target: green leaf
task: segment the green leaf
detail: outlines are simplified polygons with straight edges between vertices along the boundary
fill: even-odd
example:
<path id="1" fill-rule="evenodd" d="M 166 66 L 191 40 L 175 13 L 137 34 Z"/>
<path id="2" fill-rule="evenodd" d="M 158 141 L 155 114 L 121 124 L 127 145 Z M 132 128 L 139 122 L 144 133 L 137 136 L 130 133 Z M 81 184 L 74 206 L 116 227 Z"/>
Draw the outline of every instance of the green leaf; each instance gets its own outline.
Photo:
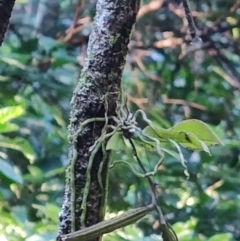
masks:
<path id="1" fill-rule="evenodd" d="M 121 133 L 120 132 L 116 132 L 109 140 L 106 147 L 106 150 L 111 150 L 115 151 L 124 150 L 127 148 L 123 137 Z"/>
<path id="2" fill-rule="evenodd" d="M 18 68 L 24 70 L 26 70 L 27 66 L 23 64 L 19 61 L 15 59 L 14 58 L 1 56 L 0 58 L 0 62 L 1 61 L 10 65 Z"/>
<path id="3" fill-rule="evenodd" d="M 15 171 L 13 167 L 6 161 L 0 158 L 0 177 L 6 178 L 12 181 L 12 182 L 22 184 L 23 182 L 21 175 Z"/>
<path id="4" fill-rule="evenodd" d="M 48 52 L 53 49 L 53 48 L 58 46 L 60 45 L 59 41 L 58 41 L 55 39 L 45 36 L 41 36 L 39 39 L 39 47 L 40 45 L 42 49 L 43 47 L 43 49 Z"/>
<path id="5" fill-rule="evenodd" d="M 18 130 L 19 128 L 16 124 L 8 123 L 0 123 L 0 133 L 7 133 Z"/>
<path id="6" fill-rule="evenodd" d="M 5 123 L 12 119 L 20 116 L 24 113 L 24 109 L 20 106 L 11 106 L 13 107 L 9 107 L 1 108 L 0 111 L 0 124 Z"/>
<path id="7" fill-rule="evenodd" d="M 160 142 L 168 142 L 168 139 L 173 139 L 171 138 L 175 136 L 173 133 L 169 133 L 168 129 L 166 129 L 158 127 L 154 127 L 154 130 L 152 127 L 148 126 L 144 129 L 143 128 L 143 133 L 145 136 L 149 136 L 159 139 Z M 171 135 L 172 134 L 174 135 Z"/>
<path id="8" fill-rule="evenodd" d="M 195 150 L 202 150 L 210 154 L 209 148 L 207 147 L 214 145 L 222 143 L 219 138 L 212 131 L 206 124 L 198 120 L 192 120 L 188 120 L 181 122 L 169 129 L 165 129 L 158 127 L 153 127 L 147 126 L 143 131 L 144 134 L 159 139 L 160 142 L 164 142 L 172 140 L 176 142 L 184 147 L 188 149 Z"/>
<path id="9" fill-rule="evenodd" d="M 187 133 L 182 131 L 181 132 L 173 131 L 170 129 L 165 129 L 157 127 L 156 126 L 154 130 L 152 127 L 148 126 L 142 131 L 145 133 L 145 134 L 155 138 L 159 139 L 160 142 L 164 142 L 172 140 L 176 142 L 186 148 L 192 150 L 202 150 L 207 152 L 210 153 L 210 152 L 207 146 L 198 139 L 195 135 L 191 133 Z"/>
<path id="10" fill-rule="evenodd" d="M 134 133 L 134 134 L 132 138 L 136 144 L 141 146 L 148 151 L 155 151 L 156 149 L 156 142 L 155 142 L 147 136 L 142 133 L 138 132 Z"/>
<path id="11" fill-rule="evenodd" d="M 233 236 L 229 233 L 224 233 L 226 234 L 218 234 L 213 236 L 209 239 L 207 240 L 210 241 L 230 241 L 232 237 Z"/>
<path id="12" fill-rule="evenodd" d="M 56 222 L 56 218 L 54 217 L 58 216 L 58 214 L 60 210 L 59 211 L 59 206 L 56 205 L 51 203 L 48 203 L 44 205 L 32 204 L 33 208 L 37 209 L 40 213 L 44 214 L 44 216 L 50 219 L 52 219 L 52 221 Z"/>
<path id="13" fill-rule="evenodd" d="M 35 158 L 35 154 L 33 150 L 28 141 L 20 137 L 15 138 L 1 137 L 0 138 L 0 146 L 3 147 L 12 149 L 20 151 L 25 156 L 31 161 L 29 162 L 33 162 Z"/>
<path id="14" fill-rule="evenodd" d="M 190 119 L 192 120 L 186 120 L 181 122 L 169 129 L 169 130 L 177 132 L 183 132 L 190 133 L 194 134 L 197 138 L 204 142 L 207 146 L 212 146 L 217 144 L 221 144 L 221 141 L 217 136 L 210 128 L 208 125 L 201 121 L 194 119 Z"/>
<path id="15" fill-rule="evenodd" d="M 139 145 L 145 149 L 145 150 L 149 151 L 153 152 L 151 151 L 156 151 L 156 145 L 154 142 L 153 144 L 141 141 L 136 141 L 135 139 L 134 144 L 135 142 L 138 146 Z"/>

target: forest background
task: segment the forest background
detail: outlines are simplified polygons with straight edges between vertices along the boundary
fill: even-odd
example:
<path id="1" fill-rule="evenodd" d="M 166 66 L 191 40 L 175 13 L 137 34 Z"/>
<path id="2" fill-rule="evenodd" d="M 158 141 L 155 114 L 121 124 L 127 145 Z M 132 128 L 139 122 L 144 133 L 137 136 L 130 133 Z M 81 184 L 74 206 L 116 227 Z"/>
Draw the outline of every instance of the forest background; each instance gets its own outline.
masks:
<path id="1" fill-rule="evenodd" d="M 163 210 L 181 241 L 199 241 L 203 240 L 218 241 L 240 240 L 240 181 L 239 177 L 240 131 L 240 9 L 240 0 L 190 1 L 193 15 L 203 42 L 202 46 L 191 45 L 184 10 L 173 1 L 143 1 L 132 36 L 123 77 L 123 88 L 128 98 L 131 111 L 143 109 L 155 124 L 165 128 L 169 128 L 180 121 L 191 118 L 198 119 L 208 123 L 221 139 L 225 145 L 211 148 L 211 156 L 205 153 L 183 150 L 191 178 L 187 180 L 179 160 L 169 155 L 165 159 L 156 179 L 159 183 Z M 56 0 L 48 1 L 32 0 L 26 1 L 22 0 L 16 2 L 5 41 L 0 49 L 0 208 L 1 212 L 0 231 L 0 240 L 15 241 L 32 241 L 55 240 L 58 227 L 58 215 L 62 203 L 65 180 L 68 146 L 67 140 L 71 95 L 78 81 L 95 12 L 96 1 Z M 134 176 L 126 167 L 118 165 L 110 173 L 110 178 L 107 217 L 145 202 L 150 199 L 146 184 L 142 179 Z M 137 240 L 148 241 L 159 240 L 157 225 L 152 216 L 148 216 L 140 222 L 105 236 L 104 240 Z M 151 161 L 154 157 L 149 153 L 143 161 L 150 169 L 154 166 Z M 112 159 L 120 158 L 128 160 L 128 154 L 112 155 Z"/>

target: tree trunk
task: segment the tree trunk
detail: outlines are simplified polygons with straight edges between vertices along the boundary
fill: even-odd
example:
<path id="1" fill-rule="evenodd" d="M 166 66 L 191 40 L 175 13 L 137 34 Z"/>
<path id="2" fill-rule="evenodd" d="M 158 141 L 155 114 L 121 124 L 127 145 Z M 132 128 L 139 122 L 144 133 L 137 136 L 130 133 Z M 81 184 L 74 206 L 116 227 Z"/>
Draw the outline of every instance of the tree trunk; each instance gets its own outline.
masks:
<path id="1" fill-rule="evenodd" d="M 107 191 L 109 155 L 105 156 L 101 148 L 96 154 L 91 165 L 90 157 L 92 150 L 91 148 L 100 135 L 105 122 L 96 122 L 88 124 L 79 134 L 77 132 L 81 123 L 90 118 L 99 117 L 104 117 L 107 105 L 107 115 L 111 116 L 115 115 L 118 96 L 120 91 L 121 79 L 126 57 L 131 31 L 136 20 L 136 16 L 139 8 L 140 0 L 98 0 L 96 14 L 91 35 L 89 39 L 87 54 L 79 82 L 73 94 L 71 104 L 71 108 L 69 132 L 69 140 L 70 144 L 69 151 L 69 165 L 67 169 L 65 192 L 64 200 L 59 217 L 59 234 L 57 240 L 62 240 L 61 235 L 79 230 L 85 226 L 88 227 L 101 221 L 104 217 Z M 74 209 L 74 214 L 70 213 L 72 209 L 71 202 L 75 202 Z M 76 139 L 73 135 L 78 134 Z M 100 185 L 99 179 L 103 183 Z M 73 196 L 72 189 L 75 192 Z M 100 237 L 94 240 L 100 240 Z M 106 100 L 108 104 L 105 104 Z"/>
<path id="2" fill-rule="evenodd" d="M 7 30 L 12 11 L 15 1 L 16 0 L 0 0 L 0 47 L 2 43 L 3 42 L 5 33 Z"/>

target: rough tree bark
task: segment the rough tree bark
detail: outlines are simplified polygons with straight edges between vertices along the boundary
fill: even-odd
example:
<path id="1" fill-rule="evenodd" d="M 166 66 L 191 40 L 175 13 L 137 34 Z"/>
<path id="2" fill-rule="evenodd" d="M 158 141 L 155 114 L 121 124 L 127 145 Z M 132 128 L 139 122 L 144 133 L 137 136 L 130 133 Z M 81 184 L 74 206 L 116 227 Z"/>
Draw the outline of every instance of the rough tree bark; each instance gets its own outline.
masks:
<path id="1" fill-rule="evenodd" d="M 69 131 L 69 141 L 70 145 L 69 150 L 69 164 L 66 177 L 66 181 L 64 201 L 59 216 L 59 234 L 57 238 L 58 241 L 62 240 L 61 235 L 71 233 L 71 190 L 72 186 L 71 181 L 72 175 L 74 176 L 75 198 L 75 223 L 74 227 L 75 231 L 83 228 L 80 221 L 80 217 L 83 211 L 81 207 L 83 200 L 83 194 L 86 183 L 87 169 L 91 152 L 91 148 L 96 140 L 100 137 L 104 122 L 99 122 L 91 123 L 87 125 L 77 138 L 77 143 L 75 147 L 73 137 L 82 122 L 90 118 L 97 117 L 104 117 L 106 109 L 105 103 L 106 97 L 108 104 L 108 115 L 115 115 L 117 100 L 120 89 L 122 73 L 124 66 L 131 32 L 136 20 L 136 16 L 140 5 L 140 0 L 98 0 L 96 14 L 91 35 L 89 39 L 87 54 L 79 82 L 73 94 L 71 102 L 71 107 Z M 101 178 L 104 188 L 100 188 L 97 175 L 103 158 L 103 153 L 101 149 L 95 156 L 91 170 L 91 176 L 86 205 L 86 217 L 83 224 L 87 227 L 102 221 L 104 215 L 105 199 L 107 183 L 109 157 L 104 161 L 104 165 L 101 174 Z M 70 174 L 71 166 L 74 159 L 74 174 Z M 74 154 L 77 154 L 75 159 Z M 100 238 L 94 239 L 99 240 Z"/>
<path id="2" fill-rule="evenodd" d="M 3 42 L 5 33 L 7 30 L 12 11 L 15 1 L 16 0 L 0 0 L 0 47 L 2 43 Z"/>

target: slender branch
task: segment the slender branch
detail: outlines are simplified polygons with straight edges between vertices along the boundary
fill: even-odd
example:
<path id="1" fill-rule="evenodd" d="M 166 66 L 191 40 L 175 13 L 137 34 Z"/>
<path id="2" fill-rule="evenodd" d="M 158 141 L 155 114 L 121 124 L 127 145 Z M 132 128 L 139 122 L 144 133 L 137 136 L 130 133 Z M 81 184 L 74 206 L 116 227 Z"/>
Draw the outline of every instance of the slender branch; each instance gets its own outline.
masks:
<path id="1" fill-rule="evenodd" d="M 152 194 L 152 202 L 158 215 L 158 220 L 160 224 L 160 228 L 162 232 L 162 236 L 164 241 L 178 241 L 178 239 L 174 231 L 167 223 L 164 217 L 161 209 L 159 205 L 157 205 L 157 200 L 156 185 L 151 178 L 152 177 L 146 176 L 146 178 L 150 186 Z M 138 164 L 144 173 L 147 173 L 147 171 L 139 158 L 137 153 L 136 148 L 131 138 L 128 138 L 129 141 L 131 145 L 133 152 L 134 155 L 138 163 Z"/>
<path id="2" fill-rule="evenodd" d="M 201 47 L 202 43 L 202 39 L 198 36 L 197 31 L 197 30 L 194 19 L 193 18 L 189 5 L 189 0 L 182 0 L 184 9 L 185 11 L 186 17 L 188 22 L 188 26 L 190 31 L 190 36 L 191 34 L 192 42 L 190 43 L 198 45 L 200 45 Z"/>
<path id="3" fill-rule="evenodd" d="M 197 35 L 197 33 L 196 35 L 197 30 L 192 14 L 190 9 L 188 0 L 182 0 L 184 9 L 185 11 L 186 16 L 188 23 L 191 36 L 193 40 L 196 39 Z"/>

